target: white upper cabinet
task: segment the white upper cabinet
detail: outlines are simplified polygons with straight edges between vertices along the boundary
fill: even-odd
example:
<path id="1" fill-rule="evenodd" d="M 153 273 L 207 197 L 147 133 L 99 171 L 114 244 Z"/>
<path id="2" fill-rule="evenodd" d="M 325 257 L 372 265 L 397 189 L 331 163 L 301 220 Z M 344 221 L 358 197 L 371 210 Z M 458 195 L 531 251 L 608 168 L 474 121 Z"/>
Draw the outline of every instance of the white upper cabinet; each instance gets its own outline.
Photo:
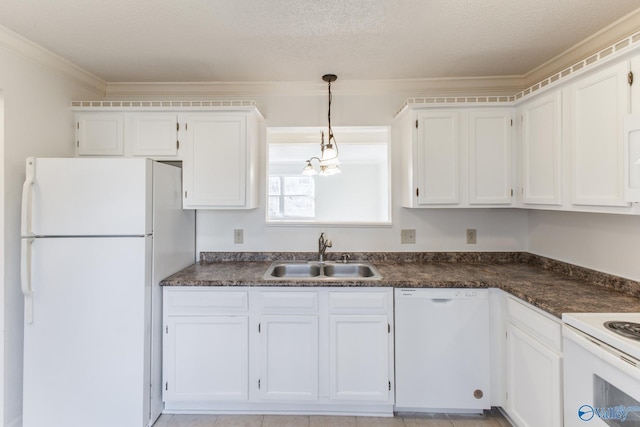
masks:
<path id="1" fill-rule="evenodd" d="M 179 127 L 177 114 L 173 113 L 134 113 L 126 115 L 125 122 L 125 128 L 127 144 L 132 156 L 160 157 L 158 156 L 177 156 L 179 147 L 178 134 Z"/>
<path id="2" fill-rule="evenodd" d="M 140 156 L 161 159 L 171 160 L 179 158 L 178 123 L 176 113 L 149 112 L 105 112 L 78 112 L 76 118 L 77 156 Z"/>
<path id="3" fill-rule="evenodd" d="M 469 205 L 511 204 L 512 198 L 512 172 L 511 168 L 512 124 L 512 113 L 510 109 L 502 109 L 498 110 L 488 110 L 470 111 L 469 119 Z"/>
<path id="4" fill-rule="evenodd" d="M 443 204 L 459 204 L 459 149 L 460 141 L 458 111 L 426 111 L 417 113 L 416 163 L 415 167 L 417 178 L 415 191 L 418 205 Z"/>
<path id="5" fill-rule="evenodd" d="M 630 91 L 628 81 L 629 63 L 624 61 L 580 79 L 566 88 L 565 117 L 567 142 L 570 149 L 571 169 L 571 203 L 575 205 L 586 205 L 620 207 L 628 206 L 624 199 L 623 119 L 629 111 L 630 101 Z"/>
<path id="6" fill-rule="evenodd" d="M 124 115 L 120 113 L 113 113 L 92 112 L 88 113 L 78 113 L 76 119 L 76 148 L 78 156 L 120 156 L 124 154 Z"/>
<path id="7" fill-rule="evenodd" d="M 184 208 L 207 209 L 251 209 L 257 206 L 256 172 L 258 157 L 257 141 L 258 123 L 255 113 L 195 113 L 186 115 L 184 119 L 186 135 L 186 151 L 183 167 L 184 184 L 183 203 Z"/>
<path id="8" fill-rule="evenodd" d="M 495 207 L 512 205 L 512 108 L 494 109 L 485 108 L 408 109 L 399 116 L 397 131 L 402 143 L 404 164 L 403 179 L 403 207 Z"/>
<path id="9" fill-rule="evenodd" d="M 543 96 L 523 105 L 521 111 L 522 175 L 522 200 L 524 204 L 557 205 L 562 204 L 562 159 L 561 94 L 559 90 Z"/>

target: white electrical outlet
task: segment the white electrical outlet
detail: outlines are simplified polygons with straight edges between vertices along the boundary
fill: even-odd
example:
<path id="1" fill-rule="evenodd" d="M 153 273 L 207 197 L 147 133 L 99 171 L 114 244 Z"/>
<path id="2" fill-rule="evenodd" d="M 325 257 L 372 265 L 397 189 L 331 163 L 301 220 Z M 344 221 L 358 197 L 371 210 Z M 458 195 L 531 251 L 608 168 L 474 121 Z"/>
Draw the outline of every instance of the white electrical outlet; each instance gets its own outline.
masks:
<path id="1" fill-rule="evenodd" d="M 242 244 L 243 242 L 243 229 L 234 229 L 234 243 L 237 244 Z"/>
<path id="2" fill-rule="evenodd" d="M 401 231 L 401 244 L 415 244 L 416 242 L 416 234 L 415 229 L 404 229 L 402 230 Z"/>
<path id="3" fill-rule="evenodd" d="M 476 244 L 477 242 L 477 236 L 476 229 L 467 229 L 466 232 L 466 240 L 467 244 Z"/>

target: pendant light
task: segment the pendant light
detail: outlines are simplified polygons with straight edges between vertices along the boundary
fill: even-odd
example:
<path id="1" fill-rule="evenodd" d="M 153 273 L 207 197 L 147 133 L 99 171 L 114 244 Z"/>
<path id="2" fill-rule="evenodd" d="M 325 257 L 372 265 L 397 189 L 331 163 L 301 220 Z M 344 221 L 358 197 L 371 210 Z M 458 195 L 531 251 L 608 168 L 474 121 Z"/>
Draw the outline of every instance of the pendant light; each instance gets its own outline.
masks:
<path id="1" fill-rule="evenodd" d="M 332 100 L 331 83 L 337 80 L 337 76 L 333 74 L 325 74 L 322 78 L 328 85 L 328 121 L 327 140 L 325 143 L 325 134 L 323 130 L 321 133 L 321 153 L 320 157 L 312 157 L 306 160 L 306 165 L 303 170 L 303 175 L 315 175 L 318 173 L 311 163 L 312 160 L 318 160 L 320 169 L 320 175 L 326 176 L 342 173 L 339 167 L 338 146 L 333 134 L 331 126 L 331 106 Z"/>

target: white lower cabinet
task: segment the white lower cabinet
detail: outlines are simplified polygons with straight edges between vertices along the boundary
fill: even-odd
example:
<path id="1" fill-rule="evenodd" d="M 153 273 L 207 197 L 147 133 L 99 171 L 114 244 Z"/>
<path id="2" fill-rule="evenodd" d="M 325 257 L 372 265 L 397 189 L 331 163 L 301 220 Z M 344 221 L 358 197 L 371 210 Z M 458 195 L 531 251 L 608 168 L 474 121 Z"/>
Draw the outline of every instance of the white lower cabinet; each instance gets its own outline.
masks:
<path id="1" fill-rule="evenodd" d="M 391 415 L 393 411 L 393 296 L 391 288 L 373 288 L 250 287 L 233 289 L 214 287 L 166 287 L 164 291 L 164 397 L 166 413 L 221 412 L 254 413 L 317 413 Z"/>
<path id="2" fill-rule="evenodd" d="M 389 321 L 387 315 L 329 315 L 330 327 L 329 339 L 330 357 L 330 395 L 332 399 L 347 400 L 357 400 L 388 401 L 391 388 L 391 381 L 389 373 Z"/>
<path id="3" fill-rule="evenodd" d="M 176 316 L 168 318 L 165 324 L 164 381 L 164 400 L 248 400 L 248 375 L 249 371 L 248 356 L 248 316 L 205 316 L 199 317 L 191 316 L 181 317 Z"/>
<path id="4" fill-rule="evenodd" d="M 318 346 L 319 342 L 318 331 L 318 315 L 265 315 L 260 318 L 259 328 L 260 340 L 260 362 L 259 395 L 263 399 L 306 400 L 316 400 L 318 396 Z"/>
<path id="5" fill-rule="evenodd" d="M 506 411 L 518 427 L 536 427 L 540 426 L 559 427 L 563 424 L 561 331 L 561 322 L 550 317 L 512 297 L 507 297 L 506 356 L 507 361 L 506 378 Z"/>

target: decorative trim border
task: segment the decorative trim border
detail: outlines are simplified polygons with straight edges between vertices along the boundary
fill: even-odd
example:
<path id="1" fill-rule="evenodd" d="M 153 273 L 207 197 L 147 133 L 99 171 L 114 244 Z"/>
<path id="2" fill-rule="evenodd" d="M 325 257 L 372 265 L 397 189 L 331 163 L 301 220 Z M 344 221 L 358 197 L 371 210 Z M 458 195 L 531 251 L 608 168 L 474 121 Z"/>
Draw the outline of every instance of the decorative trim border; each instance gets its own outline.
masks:
<path id="1" fill-rule="evenodd" d="M 564 81 L 571 76 L 583 73 L 606 61 L 610 61 L 635 49 L 640 47 L 640 30 L 634 33 L 593 54 L 534 84 L 510 96 L 493 96 L 457 97 L 453 96 L 449 97 L 436 97 L 410 98 L 405 101 L 397 111 L 395 116 L 399 115 L 406 107 L 423 107 L 440 104 L 440 105 L 463 104 L 478 104 L 485 105 L 513 103 L 533 94 L 545 88 L 551 87 Z"/>

